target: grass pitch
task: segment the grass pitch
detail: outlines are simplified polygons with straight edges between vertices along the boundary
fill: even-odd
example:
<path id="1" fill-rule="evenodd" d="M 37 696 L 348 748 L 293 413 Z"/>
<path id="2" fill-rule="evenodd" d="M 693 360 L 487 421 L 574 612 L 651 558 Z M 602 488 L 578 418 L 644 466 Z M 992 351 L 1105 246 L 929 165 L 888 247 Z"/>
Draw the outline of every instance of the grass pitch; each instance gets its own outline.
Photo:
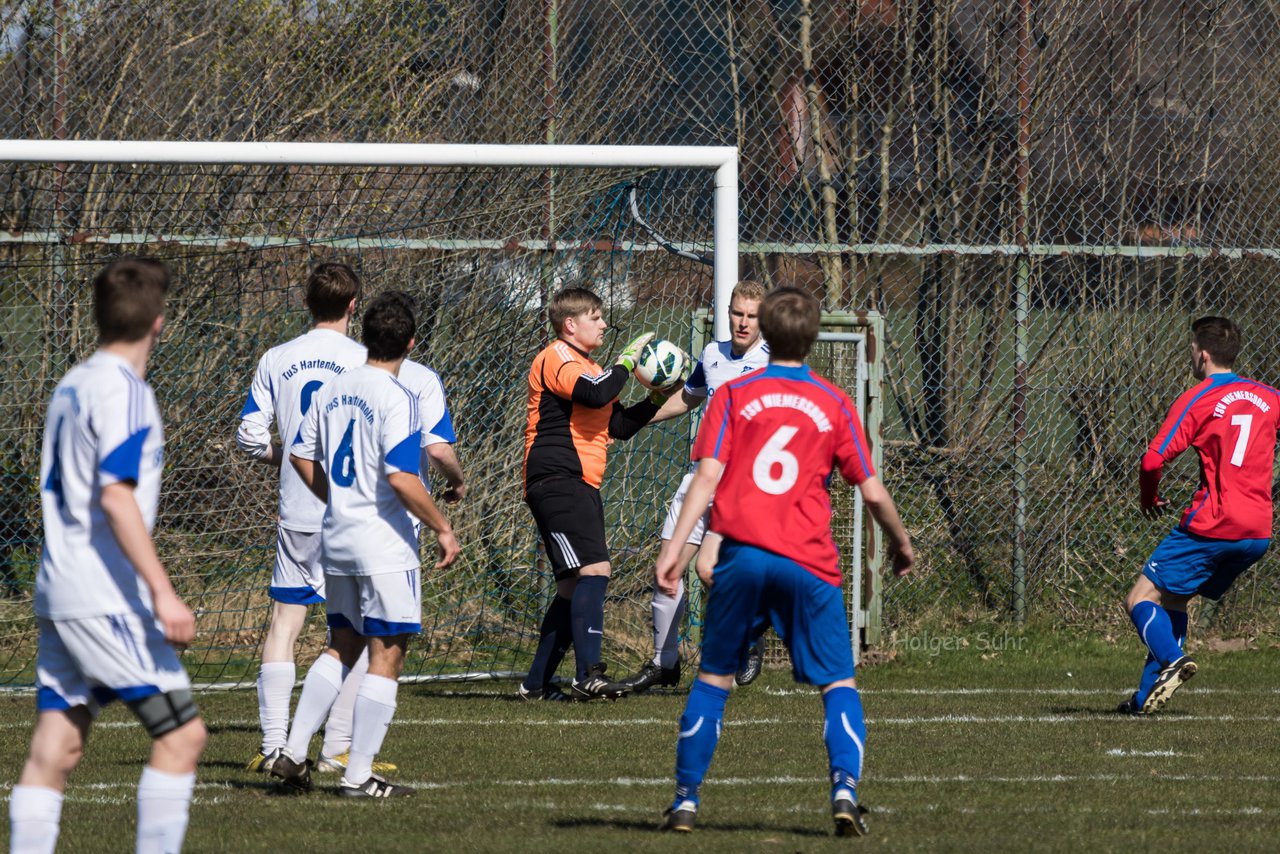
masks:
<path id="1" fill-rule="evenodd" d="M 1132 719 L 1109 712 L 1134 682 L 1140 656 L 1136 639 L 1075 639 L 1064 633 L 1009 634 L 1000 628 L 984 632 L 970 629 L 912 644 L 892 663 L 863 668 L 859 679 L 869 720 L 867 773 L 860 791 L 873 835 L 863 839 L 836 839 L 830 834 L 819 696 L 778 670 L 731 697 L 721 744 L 705 786 L 698 829 L 690 839 L 656 833 L 660 812 L 670 801 L 674 742 L 685 689 L 593 704 L 522 704 L 512 699 L 514 685 L 404 686 L 383 755 L 402 768 L 393 778 L 422 787 L 416 798 L 380 803 L 342 802 L 323 788 L 337 779 L 317 774 L 321 789 L 306 797 L 281 796 L 264 777 L 241 770 L 257 746 L 256 696 L 250 691 L 201 695 L 200 701 L 213 734 L 199 777 L 186 851 L 270 850 L 461 851 L 697 851 L 957 850 L 998 851 L 1271 850 L 1280 835 L 1280 661 L 1274 648 L 1223 652 L 1194 648 L 1202 671 L 1157 718 Z M 133 792 L 148 741 L 123 708 L 106 712 L 67 794 L 59 851 L 132 850 Z M 0 763 L 16 779 L 33 718 L 31 696 L 1 698 Z"/>

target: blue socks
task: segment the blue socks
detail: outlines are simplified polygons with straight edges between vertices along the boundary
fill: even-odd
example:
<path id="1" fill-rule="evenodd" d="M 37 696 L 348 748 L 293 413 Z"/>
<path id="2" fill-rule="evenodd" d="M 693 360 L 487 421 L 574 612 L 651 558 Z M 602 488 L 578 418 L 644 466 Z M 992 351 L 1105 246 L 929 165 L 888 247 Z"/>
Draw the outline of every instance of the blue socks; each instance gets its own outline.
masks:
<path id="1" fill-rule="evenodd" d="M 555 596 L 545 615 L 540 628 L 540 640 L 528 674 L 523 683 L 525 688 L 530 691 L 542 690 L 554 675 L 568 649 L 572 645 L 571 606 L 570 600 Z"/>
<path id="2" fill-rule="evenodd" d="M 1144 600 L 1135 605 L 1129 615 L 1142 640 L 1147 646 L 1155 660 L 1162 665 L 1167 665 L 1181 656 L 1182 651 L 1173 629 L 1171 613 L 1152 602 Z M 1185 636 L 1186 617 L 1184 612 L 1182 616 L 1183 635 Z"/>
<path id="3" fill-rule="evenodd" d="M 685 801 L 699 802 L 698 788 L 702 783 L 715 751 L 722 726 L 724 708 L 730 692 L 698 679 L 693 682 L 680 723 L 680 731 L 676 753 L 676 787 L 675 806 Z"/>
<path id="4" fill-rule="evenodd" d="M 1134 697 L 1135 701 L 1139 708 L 1144 704 L 1163 666 L 1150 652 L 1143 669 L 1138 689 Z M 1178 647 L 1178 656 L 1181 656 L 1187 633 L 1188 617 L 1186 612 L 1176 611 L 1166 611 L 1174 639 Z"/>
<path id="5" fill-rule="evenodd" d="M 680 723 L 680 731 L 676 753 L 676 788 L 673 808 L 689 800 L 696 806 L 699 802 L 699 791 L 715 751 L 721 731 L 725 707 L 729 692 L 699 679 L 693 682 Z M 852 687 L 837 687 L 823 694 L 824 714 L 824 739 L 829 756 L 833 793 L 843 789 L 856 799 L 856 785 L 862 773 L 866 736 L 864 713 L 858 691 Z"/>
<path id="6" fill-rule="evenodd" d="M 824 714 L 824 741 L 828 751 L 833 788 L 833 793 L 838 789 L 846 789 L 853 795 L 856 791 L 856 784 L 862 773 L 863 758 L 865 753 L 866 729 L 863 709 L 858 691 L 852 687 L 836 687 L 823 694 Z"/>
<path id="7" fill-rule="evenodd" d="M 571 607 L 573 643 L 576 651 L 577 677 L 580 681 L 585 678 L 589 667 L 601 662 L 605 595 L 609 579 L 607 576 L 585 576 L 579 578 L 573 594 Z"/>

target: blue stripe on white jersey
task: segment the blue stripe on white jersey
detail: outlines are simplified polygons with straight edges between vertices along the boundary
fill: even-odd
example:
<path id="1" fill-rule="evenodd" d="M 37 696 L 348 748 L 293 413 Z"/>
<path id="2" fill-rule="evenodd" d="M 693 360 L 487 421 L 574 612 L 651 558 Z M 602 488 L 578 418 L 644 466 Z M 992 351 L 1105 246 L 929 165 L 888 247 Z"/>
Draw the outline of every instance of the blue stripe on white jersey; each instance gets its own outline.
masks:
<path id="1" fill-rule="evenodd" d="M 148 531 L 153 526 L 157 513 L 163 458 L 163 426 L 151 389 L 122 357 L 100 350 L 67 373 L 55 390 L 47 410 L 40 476 L 44 542 L 36 585 L 36 615 L 52 619 L 73 619 L 121 613 L 152 614 L 150 594 L 113 536 L 100 502 L 103 487 L 128 481 Z"/>
<path id="2" fill-rule="evenodd" d="M 418 543 L 415 523 L 390 484 L 390 475 L 401 472 L 417 473 L 417 448 L 421 442 L 415 416 L 417 398 L 384 369 L 364 365 L 347 372 L 322 388 L 316 395 L 301 431 L 301 440 L 291 450 L 300 457 L 321 461 L 329 481 L 329 498 L 323 517 L 323 562 L 327 572 L 345 575 L 373 575 L 401 571 L 418 566 Z"/>
<path id="3" fill-rule="evenodd" d="M 422 457 L 419 468 L 424 484 L 429 480 L 429 463 L 424 450 L 432 444 L 445 443 L 453 444 L 457 441 L 448 407 L 443 384 L 437 372 L 415 361 L 405 360 L 401 365 L 398 380 L 416 394 L 421 435 Z"/>
<path id="4" fill-rule="evenodd" d="M 365 348 L 350 338 L 330 329 L 313 329 L 306 333 L 267 351 L 259 361 L 248 397 L 240 415 L 238 441 L 247 437 L 260 447 L 268 447 L 273 423 L 285 451 L 281 462 L 279 511 L 280 527 L 301 532 L 320 532 L 324 508 L 302 481 L 289 461 L 288 448 L 298 436 L 305 412 L 318 390 L 336 377 L 366 362 Z"/>
<path id="5" fill-rule="evenodd" d="M 768 365 L 768 346 L 761 338 L 757 344 L 741 356 L 733 356 L 731 342 L 726 341 L 714 342 L 706 346 L 693 373 L 683 389 L 688 393 L 700 397 L 711 397 L 722 384 Z"/>

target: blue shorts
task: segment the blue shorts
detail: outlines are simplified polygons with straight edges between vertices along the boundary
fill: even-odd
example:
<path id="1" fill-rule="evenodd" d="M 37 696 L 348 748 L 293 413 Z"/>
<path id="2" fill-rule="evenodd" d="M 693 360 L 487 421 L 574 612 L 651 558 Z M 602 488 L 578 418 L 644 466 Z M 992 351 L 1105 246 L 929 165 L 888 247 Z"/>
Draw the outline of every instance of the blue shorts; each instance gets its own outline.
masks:
<path id="1" fill-rule="evenodd" d="M 1144 566 L 1142 572 L 1159 590 L 1181 596 L 1200 595 L 1210 599 L 1220 599 L 1237 578 L 1264 555 L 1270 544 L 1269 538 L 1233 540 L 1211 539 L 1175 528 L 1157 547 Z"/>
<path id="2" fill-rule="evenodd" d="M 855 677 L 848 618 L 840 588 L 821 579 L 792 560 L 762 549 L 726 539 L 721 546 L 707 602 L 700 668 L 710 674 L 727 675 L 735 673 L 765 619 L 769 620 L 790 653 L 794 678 L 799 682 L 820 686 Z"/>

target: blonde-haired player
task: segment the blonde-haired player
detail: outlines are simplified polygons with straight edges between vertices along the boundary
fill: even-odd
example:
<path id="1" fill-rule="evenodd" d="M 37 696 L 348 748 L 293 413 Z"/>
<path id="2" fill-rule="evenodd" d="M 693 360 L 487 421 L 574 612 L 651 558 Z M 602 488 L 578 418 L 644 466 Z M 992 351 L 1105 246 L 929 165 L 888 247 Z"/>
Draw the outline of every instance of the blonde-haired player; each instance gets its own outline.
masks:
<path id="1" fill-rule="evenodd" d="M 680 393 L 670 396 L 653 419 L 655 423 L 685 414 L 701 406 L 724 383 L 768 365 L 768 347 L 761 338 L 758 319 L 759 307 L 767 291 L 760 283 L 744 279 L 732 291 L 729 305 L 730 339 L 708 344 Z M 679 630 L 686 607 L 684 586 L 682 581 L 674 595 L 664 593 L 655 585 L 652 602 L 655 655 L 640 670 L 622 681 L 634 693 L 642 692 L 655 685 L 674 686 L 680 682 L 680 663 L 678 649 Z M 680 562 L 686 566 L 700 550 L 699 563 L 708 555 L 713 563 L 718 535 L 705 529 L 709 511 L 698 522 L 680 552 Z M 692 477 L 692 470 L 682 480 L 670 503 L 662 532 L 663 546 L 673 537 L 675 525 Z M 759 648 L 753 645 L 752 652 L 739 675 L 739 684 L 746 684 L 759 674 Z"/>

